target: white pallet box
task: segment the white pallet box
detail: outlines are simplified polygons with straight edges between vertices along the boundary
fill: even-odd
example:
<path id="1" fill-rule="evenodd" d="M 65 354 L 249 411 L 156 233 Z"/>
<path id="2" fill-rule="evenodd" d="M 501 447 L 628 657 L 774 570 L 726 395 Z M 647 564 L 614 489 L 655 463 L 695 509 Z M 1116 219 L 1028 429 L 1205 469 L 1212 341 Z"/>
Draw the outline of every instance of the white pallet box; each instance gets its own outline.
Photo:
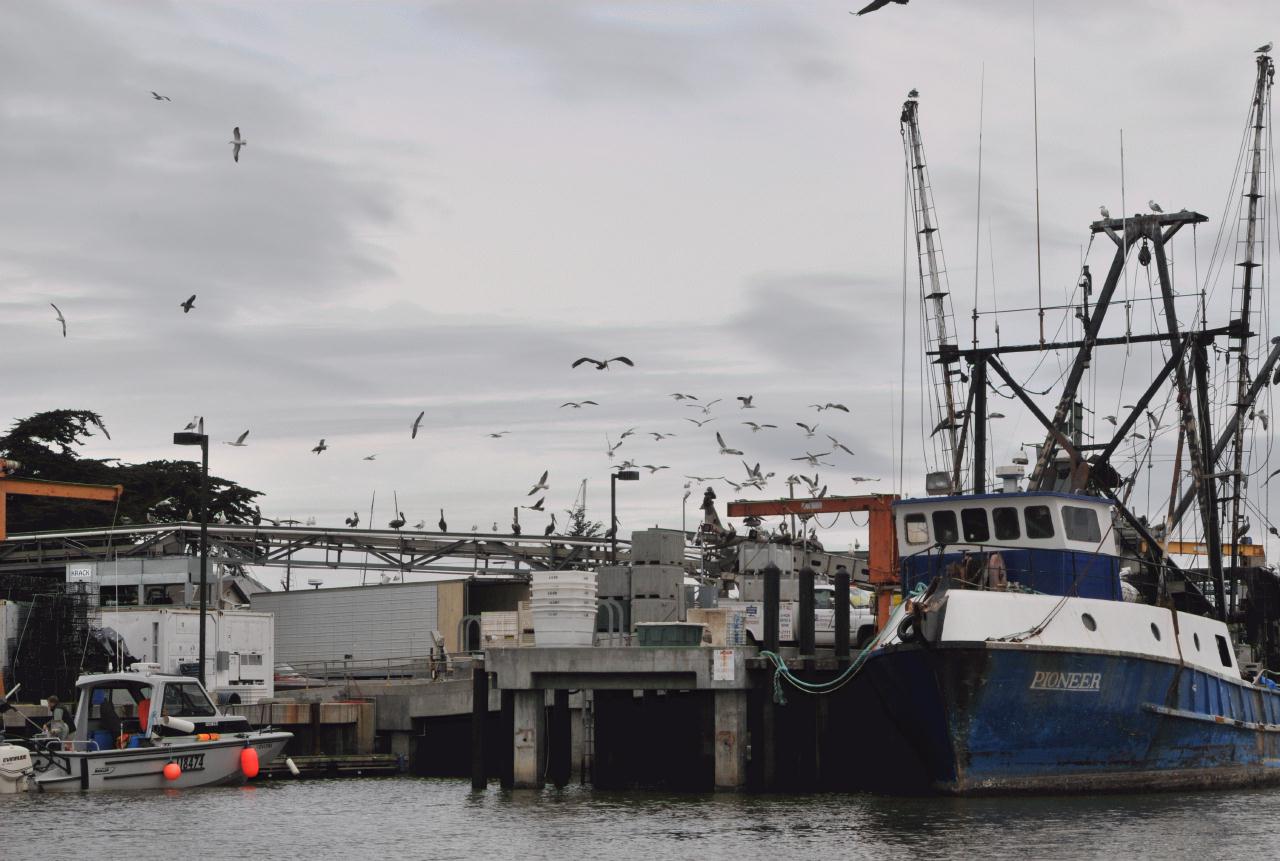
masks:
<path id="1" fill-rule="evenodd" d="M 618 565 L 600 566 L 597 570 L 597 595 L 601 598 L 624 598 L 629 599 L 632 595 L 632 575 L 630 566 Z"/>
<path id="2" fill-rule="evenodd" d="M 777 566 L 784 574 L 795 570 L 799 552 L 789 545 L 752 542 L 745 542 L 738 546 L 738 561 L 737 570 L 739 574 L 756 573 L 762 571 L 770 564 Z"/>
<path id="3" fill-rule="evenodd" d="M 632 532 L 630 556 L 634 566 L 656 565 L 668 565 L 683 566 L 685 550 L 685 534 L 679 530 L 653 528 L 644 530 L 637 530 Z"/>
<path id="4" fill-rule="evenodd" d="M 634 599 L 631 604 L 631 628 L 633 632 L 638 623 L 656 622 L 676 622 L 685 620 L 685 610 L 683 597 L 673 599 Z"/>
<path id="5" fill-rule="evenodd" d="M 739 582 L 741 600 L 748 601 L 764 601 L 764 576 L 756 574 L 740 577 Z M 794 572 L 784 572 L 779 579 L 780 601 L 797 601 L 799 597 L 799 582 L 798 575 Z"/>

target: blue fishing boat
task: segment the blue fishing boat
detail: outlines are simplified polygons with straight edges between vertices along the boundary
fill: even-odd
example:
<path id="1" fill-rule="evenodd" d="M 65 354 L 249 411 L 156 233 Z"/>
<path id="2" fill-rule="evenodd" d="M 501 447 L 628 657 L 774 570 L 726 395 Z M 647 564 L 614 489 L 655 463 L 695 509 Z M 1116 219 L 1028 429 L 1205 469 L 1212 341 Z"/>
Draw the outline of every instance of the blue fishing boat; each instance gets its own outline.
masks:
<path id="1" fill-rule="evenodd" d="M 1280 379 L 1280 338 L 1268 345 L 1255 335 L 1267 327 L 1261 295 L 1263 199 L 1271 158 L 1266 142 L 1273 60 L 1259 53 L 1231 229 L 1236 256 L 1227 325 L 1210 327 L 1208 302 L 1190 309 L 1170 276 L 1169 244 L 1177 232 L 1208 220 L 1192 210 L 1165 212 L 1153 200 L 1145 212 L 1113 218 L 1104 206 L 1089 235 L 1115 249 L 1110 266 L 1097 292 L 1086 262 L 1068 306 L 1060 307 L 1076 338 L 1047 340 L 1042 304 L 1038 342 L 980 345 L 976 307 L 972 347 L 957 340 L 919 124 L 916 92 L 904 104 L 901 119 L 910 177 L 931 384 L 928 495 L 893 504 L 902 600 L 862 662 L 854 681 L 876 736 L 871 785 L 951 793 L 1076 792 L 1238 786 L 1280 782 L 1280 694 L 1267 669 L 1280 666 L 1280 586 L 1249 534 L 1251 514 L 1280 536 L 1261 506 L 1249 502 L 1252 451 L 1264 449 L 1269 427 L 1259 396 Z M 992 391 L 1027 409 L 1045 436 L 1034 452 L 994 471 L 1003 487 L 988 482 L 991 413 L 986 400 Z M 1142 393 L 1122 393 L 1124 380 L 1086 379 L 1102 347 L 1148 345 L 1154 372 Z M 1135 333 L 1126 301 L 1123 330 L 1106 318 L 1127 271 L 1147 272 L 1156 332 Z M 1064 353 L 1053 410 L 1042 409 L 1033 390 L 1005 362 L 1052 351 Z M 1173 465 L 1169 496 L 1152 517 L 1135 513 L 1135 484 L 1155 485 L 1151 470 L 1157 462 Z M 1085 410 L 1081 391 L 1089 383 L 1114 386 L 1115 416 Z"/>

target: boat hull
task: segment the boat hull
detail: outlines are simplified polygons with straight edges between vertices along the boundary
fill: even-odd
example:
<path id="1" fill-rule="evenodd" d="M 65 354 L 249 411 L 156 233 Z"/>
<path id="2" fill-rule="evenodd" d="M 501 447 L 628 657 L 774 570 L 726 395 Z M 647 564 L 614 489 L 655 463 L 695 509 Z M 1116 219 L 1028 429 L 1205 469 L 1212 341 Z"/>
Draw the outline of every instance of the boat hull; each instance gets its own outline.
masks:
<path id="1" fill-rule="evenodd" d="M 264 766 L 279 755 L 292 735 L 285 732 L 267 732 L 216 741 L 181 743 L 150 747 L 80 752 L 32 751 L 36 790 L 60 792 L 186 788 L 240 784 L 246 780 L 241 765 L 241 752 L 247 746 L 257 750 L 259 763 Z M 171 781 L 162 772 L 169 762 L 178 763 L 182 773 Z"/>
<path id="2" fill-rule="evenodd" d="M 912 789 L 963 795 L 988 793 L 1129 791 L 1241 786 L 1280 782 L 1280 694 L 1172 661 L 1130 654 L 1010 643 L 947 642 L 888 646 L 871 657 L 859 677 L 864 703 L 881 711 L 877 724 L 891 728 L 881 763 L 896 778 L 914 774 Z"/>

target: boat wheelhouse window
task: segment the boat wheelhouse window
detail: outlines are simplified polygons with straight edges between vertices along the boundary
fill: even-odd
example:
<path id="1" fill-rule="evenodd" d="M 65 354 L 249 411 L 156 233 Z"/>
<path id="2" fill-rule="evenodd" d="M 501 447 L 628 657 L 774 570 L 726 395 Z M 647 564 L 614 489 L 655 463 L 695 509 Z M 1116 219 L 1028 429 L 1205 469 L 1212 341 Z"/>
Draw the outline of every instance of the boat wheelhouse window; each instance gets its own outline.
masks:
<path id="1" fill-rule="evenodd" d="M 950 510 L 932 512 L 932 522 L 936 544 L 953 544 L 959 542 L 959 534 L 955 512 Z"/>
<path id="2" fill-rule="evenodd" d="M 1021 537 L 1017 508 L 1012 507 L 997 507 L 992 510 L 992 517 L 996 539 L 1000 541 L 1017 540 Z"/>
<path id="3" fill-rule="evenodd" d="M 983 543 L 990 540 L 990 534 L 987 519 L 986 509 L 976 508 L 961 509 L 961 523 L 965 541 L 971 543 Z"/>
<path id="4" fill-rule="evenodd" d="M 906 540 L 908 544 L 926 544 L 929 540 L 929 532 L 926 517 L 922 514 L 916 513 L 906 515 L 904 520 Z"/>
<path id="5" fill-rule="evenodd" d="M 1220 659 L 1224 667 L 1232 667 L 1231 651 L 1228 643 L 1225 637 L 1221 635 L 1215 635 L 1218 647 Z"/>
<path id="6" fill-rule="evenodd" d="M 1070 540 L 1096 543 L 1101 541 L 1101 534 L 1096 509 L 1064 505 L 1061 509 L 1066 537 Z"/>
<path id="7" fill-rule="evenodd" d="M 1027 506 L 1024 510 L 1025 531 L 1027 539 L 1043 539 L 1055 537 L 1052 517 L 1049 507 L 1041 505 Z"/>
<path id="8" fill-rule="evenodd" d="M 216 715 L 216 710 L 206 695 L 197 683 L 185 682 L 187 683 L 169 683 L 164 686 L 164 696 L 163 703 L 164 713 L 173 717 L 211 717 Z"/>

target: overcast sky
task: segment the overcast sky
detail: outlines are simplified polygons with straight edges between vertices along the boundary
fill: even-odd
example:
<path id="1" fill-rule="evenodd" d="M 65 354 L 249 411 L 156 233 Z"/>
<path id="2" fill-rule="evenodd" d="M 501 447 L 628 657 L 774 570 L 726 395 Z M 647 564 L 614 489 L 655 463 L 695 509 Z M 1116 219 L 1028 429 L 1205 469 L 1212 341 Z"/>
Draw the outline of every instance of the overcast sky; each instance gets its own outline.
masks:
<path id="1" fill-rule="evenodd" d="M 623 527 L 680 526 L 684 474 L 746 476 L 738 458 L 718 455 L 713 430 L 777 475 L 760 498 L 784 494 L 793 456 L 829 450 L 828 431 L 856 452 L 832 454 L 822 479 L 834 494 L 897 489 L 894 445 L 903 341 L 903 154 L 897 118 L 908 89 L 916 88 L 959 326 L 969 334 L 978 243 L 980 310 L 1037 305 L 1031 5 L 1023 0 L 919 0 L 859 18 L 843 3 L 709 2 L 21 3 L 9 7 L 0 59 L 0 286 L 6 422 L 41 410 L 78 407 L 102 413 L 114 440 L 95 440 L 87 453 L 130 461 L 181 456 L 170 436 L 197 413 L 219 443 L 250 429 L 247 448 L 213 446 L 213 471 L 265 492 L 263 514 L 336 524 L 377 494 L 376 525 L 393 518 L 393 492 L 410 523 L 446 516 L 452 529 L 503 527 L 542 470 L 551 470 L 547 509 L 564 510 L 585 477 L 592 515 L 606 521 L 609 465 L 604 439 L 636 426 L 617 456 L 669 468 L 620 488 Z M 1150 197 L 1213 219 L 1173 249 L 1180 291 L 1203 281 L 1235 165 L 1254 72 L 1252 49 L 1280 31 L 1276 2 L 1148 2 L 1042 2 L 1036 23 L 1044 302 L 1061 304 L 1075 282 L 1097 206 L 1143 212 Z M 908 278 L 905 492 L 923 489 L 915 275 Z M 1110 355 L 1087 391 L 1113 407 L 1140 394 L 1153 354 Z M 1001 464 L 1040 435 L 1023 411 L 1003 402 L 993 452 Z M 1032 388 L 1051 389 L 1062 365 L 1035 357 L 1013 365 Z M 1001 342 L 1036 340 L 1035 313 L 1000 315 Z M 702 430 L 672 391 L 722 399 Z M 575 357 L 630 355 L 636 368 L 569 368 Z M 1168 493 L 1168 464 L 1157 457 L 1148 504 L 1158 513 Z M 864 533 L 846 518 L 822 534 L 842 547 Z M 976 223 L 980 99 L 983 113 L 982 218 Z M 1112 251 L 1096 242 L 1087 257 L 1100 283 Z M 1133 329 L 1150 330 L 1150 302 L 1132 305 Z M 235 164 L 227 140 L 237 124 L 249 143 Z M 1124 296 L 1146 296 L 1145 271 L 1133 270 Z M 807 408 L 830 400 L 848 404 L 851 414 Z M 69 335 L 62 339 L 49 302 L 65 312 Z M 818 420 L 818 437 L 808 440 L 794 422 Z M 542 529 L 546 515 L 523 512 L 526 530 Z M 558 405 L 586 397 L 601 405 L 572 411 Z M 408 425 L 424 409 L 423 431 L 411 442 Z M 753 435 L 743 419 L 780 425 Z M 758 408 L 739 411 L 734 397 L 748 393 Z M 1126 152 L 1122 209 L 1120 131 Z M 656 443 L 645 431 L 679 434 Z"/>

